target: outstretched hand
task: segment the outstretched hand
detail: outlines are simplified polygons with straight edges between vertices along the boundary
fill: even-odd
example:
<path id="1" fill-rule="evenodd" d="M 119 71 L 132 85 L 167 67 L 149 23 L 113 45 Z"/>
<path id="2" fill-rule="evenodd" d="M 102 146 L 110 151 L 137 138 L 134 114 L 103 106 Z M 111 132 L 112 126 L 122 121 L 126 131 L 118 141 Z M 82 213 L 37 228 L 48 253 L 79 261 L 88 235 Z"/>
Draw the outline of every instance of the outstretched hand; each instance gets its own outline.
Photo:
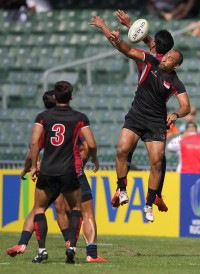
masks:
<path id="1" fill-rule="evenodd" d="M 118 41 L 120 37 L 120 28 L 119 26 L 117 31 L 111 31 L 109 39 L 115 42 L 119 42 Z"/>
<path id="2" fill-rule="evenodd" d="M 130 20 L 130 16 L 129 15 L 124 13 L 124 11 L 120 10 L 119 9 L 116 13 L 118 21 L 123 25 L 124 25 L 128 28 L 130 28 L 132 24 Z"/>
<path id="3" fill-rule="evenodd" d="M 99 28 L 101 28 L 105 25 L 104 21 L 100 16 L 96 16 L 96 17 L 91 19 L 92 23 L 88 23 L 89 25 L 93 25 Z"/>

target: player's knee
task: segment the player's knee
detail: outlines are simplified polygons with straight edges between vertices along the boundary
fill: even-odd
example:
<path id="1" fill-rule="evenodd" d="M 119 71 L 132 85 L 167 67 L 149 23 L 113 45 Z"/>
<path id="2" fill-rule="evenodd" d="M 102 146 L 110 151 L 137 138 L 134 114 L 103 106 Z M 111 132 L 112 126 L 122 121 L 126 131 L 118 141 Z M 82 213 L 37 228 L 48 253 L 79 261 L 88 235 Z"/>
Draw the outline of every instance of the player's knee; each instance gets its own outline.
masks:
<path id="1" fill-rule="evenodd" d="M 117 157 L 120 158 L 126 158 L 129 152 L 129 150 L 123 145 L 119 144 L 117 150 Z"/>
<path id="2" fill-rule="evenodd" d="M 65 206 L 64 208 L 63 204 L 58 203 L 54 203 L 54 204 L 56 211 L 57 214 L 65 213 Z"/>
<path id="3" fill-rule="evenodd" d="M 151 163 L 151 170 L 158 172 L 161 172 L 162 170 L 162 159 L 156 158 L 158 159 L 154 159 Z"/>

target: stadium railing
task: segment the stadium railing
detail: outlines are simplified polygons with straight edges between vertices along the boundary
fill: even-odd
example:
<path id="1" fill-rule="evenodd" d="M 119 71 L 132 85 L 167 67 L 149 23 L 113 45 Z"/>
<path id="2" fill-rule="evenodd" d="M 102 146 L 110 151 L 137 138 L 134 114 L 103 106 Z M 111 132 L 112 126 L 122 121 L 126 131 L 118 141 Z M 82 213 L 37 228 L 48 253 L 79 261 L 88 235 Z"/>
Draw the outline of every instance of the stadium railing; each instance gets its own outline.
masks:
<path id="1" fill-rule="evenodd" d="M 51 73 L 62 70 L 85 64 L 86 66 L 86 74 L 87 84 L 88 86 L 92 85 L 91 62 L 104 59 L 110 57 L 111 57 L 116 55 L 120 53 L 116 50 L 113 50 L 113 51 L 95 56 L 79 60 L 62 65 L 54 67 L 51 68 L 45 71 L 42 78 L 43 84 L 43 91 L 48 90 L 48 78 Z M 9 161 L 0 161 L 0 168 L 6 168 L 4 169 L 13 168 L 11 169 L 18 168 L 22 168 L 24 163 L 24 161 L 13 161 L 7 160 Z M 200 27 L 200 24 L 193 27 L 188 28 L 188 27 L 172 32 L 173 37 L 175 37 L 181 34 L 183 34 Z M 113 162 L 101 162 L 100 165 L 100 170 L 111 170 L 115 169 L 115 163 Z M 2 94 L 2 105 L 3 109 L 7 109 L 7 101 L 6 94 L 2 91 L 4 90 L 0 89 L 0 93 Z M 131 74 L 134 74 L 134 68 L 133 61 L 129 59 L 129 70 Z M 149 166 L 137 166 L 138 171 L 139 170 L 149 170 Z M 91 163 L 87 163 L 86 168 L 87 169 L 92 170 L 93 168 L 93 164 Z M 177 168 L 174 166 L 167 166 L 167 170 L 172 171 L 173 171 Z"/>

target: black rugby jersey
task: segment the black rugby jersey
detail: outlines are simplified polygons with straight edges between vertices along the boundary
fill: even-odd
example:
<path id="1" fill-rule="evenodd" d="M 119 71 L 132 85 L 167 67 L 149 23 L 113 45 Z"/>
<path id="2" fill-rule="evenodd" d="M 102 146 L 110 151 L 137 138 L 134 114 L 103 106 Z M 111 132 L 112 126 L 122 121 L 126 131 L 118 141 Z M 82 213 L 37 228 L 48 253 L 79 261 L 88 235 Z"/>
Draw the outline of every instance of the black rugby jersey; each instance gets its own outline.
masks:
<path id="1" fill-rule="evenodd" d="M 59 176 L 67 174 L 71 172 L 75 171 L 75 164 L 74 149 L 76 145 L 78 139 L 78 135 L 81 128 L 87 127 L 91 126 L 86 115 L 80 112 L 72 110 L 69 106 L 55 106 L 54 108 L 47 110 L 43 112 L 39 113 L 35 120 L 35 123 L 41 125 L 44 129 L 45 133 L 44 140 L 44 154 L 41 165 L 40 173 L 44 175 L 51 176 Z"/>
<path id="2" fill-rule="evenodd" d="M 175 71 L 167 75 L 161 74 L 159 66 L 160 62 L 156 58 L 149 54 L 144 53 L 144 61 L 143 61 L 146 65 L 145 69 L 142 74 L 140 80 L 134 99 L 132 107 L 132 110 L 134 113 L 141 114 L 145 119 L 152 120 L 156 119 L 157 120 L 166 122 L 166 118 L 167 114 L 166 109 L 166 103 L 170 97 L 174 94 L 177 96 L 186 92 L 185 88 L 183 84 L 179 79 Z"/>

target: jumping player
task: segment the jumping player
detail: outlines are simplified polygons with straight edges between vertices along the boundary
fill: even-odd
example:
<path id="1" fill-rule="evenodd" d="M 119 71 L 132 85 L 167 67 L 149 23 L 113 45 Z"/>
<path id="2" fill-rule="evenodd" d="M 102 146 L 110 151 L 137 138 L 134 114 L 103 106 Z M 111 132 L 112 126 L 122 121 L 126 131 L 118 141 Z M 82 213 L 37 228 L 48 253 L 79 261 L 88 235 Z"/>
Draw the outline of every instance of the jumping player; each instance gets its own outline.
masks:
<path id="1" fill-rule="evenodd" d="M 160 30 L 162 31 L 157 32 L 153 40 L 148 34 L 143 41 L 150 49 L 150 52 L 146 52 L 142 50 L 134 49 L 144 53 L 153 55 L 157 60 L 161 60 L 165 53 L 172 49 L 174 45 L 173 37 L 169 32 L 165 30 Z M 159 211 L 168 211 L 168 208 L 164 202 L 162 198 L 162 190 L 164 182 L 165 175 L 166 169 L 166 158 L 164 154 L 162 165 L 162 174 L 161 179 L 157 193 L 154 203 L 158 206 Z M 94 25 L 99 28 L 101 28 L 105 36 L 109 38 L 110 34 L 110 30 L 106 25 L 103 19 L 98 16 L 94 17 L 96 18 L 92 18 L 92 23 L 89 25 Z M 122 11 L 118 10 L 116 13 L 118 17 L 117 17 L 121 24 L 125 25 L 128 28 L 130 28 L 132 24 L 129 16 Z M 146 64 L 138 63 L 137 61 L 138 73 L 138 82 L 143 72 L 146 68 Z M 128 170 L 129 172 L 131 163 L 133 152 L 130 152 L 127 158 Z M 116 192 L 116 196 L 112 200 L 113 207 L 117 207 L 121 204 L 115 202 L 117 196 L 119 196 L 119 192 L 120 191 Z M 114 47 L 116 47 L 115 42 L 108 39 Z M 121 196 L 123 192 L 122 190 Z M 126 194 L 124 197 L 126 198 Z"/>
<path id="2" fill-rule="evenodd" d="M 190 110 L 190 103 L 183 84 L 178 78 L 174 70 L 183 63 L 183 55 L 179 51 L 172 50 L 165 54 L 161 61 L 159 61 L 154 57 L 152 55 L 137 51 L 124 41 L 120 39 L 120 27 L 117 32 L 113 31 L 110 35 L 111 38 L 120 52 L 137 62 L 144 63 L 147 65 L 145 70 L 140 79 L 131 110 L 128 113 L 125 118 L 125 123 L 119 138 L 116 162 L 116 168 L 117 172 L 119 193 L 123 191 L 123 195 L 127 196 L 126 190 L 127 174 L 127 158 L 128 154 L 131 150 L 136 148 L 137 143 L 140 138 L 144 141 L 150 158 L 150 164 L 151 168 L 148 186 L 149 186 L 146 204 L 144 208 L 144 212 L 148 221 L 154 221 L 154 217 L 152 209 L 152 205 L 155 199 L 161 176 L 162 161 L 165 149 L 165 136 L 167 124 L 169 125 L 177 119 L 177 118 L 186 116 Z M 180 109 L 174 113 L 167 116 L 166 107 L 166 102 L 173 93 L 177 96 L 180 105 Z M 120 199 L 115 203 L 120 203 Z"/>

